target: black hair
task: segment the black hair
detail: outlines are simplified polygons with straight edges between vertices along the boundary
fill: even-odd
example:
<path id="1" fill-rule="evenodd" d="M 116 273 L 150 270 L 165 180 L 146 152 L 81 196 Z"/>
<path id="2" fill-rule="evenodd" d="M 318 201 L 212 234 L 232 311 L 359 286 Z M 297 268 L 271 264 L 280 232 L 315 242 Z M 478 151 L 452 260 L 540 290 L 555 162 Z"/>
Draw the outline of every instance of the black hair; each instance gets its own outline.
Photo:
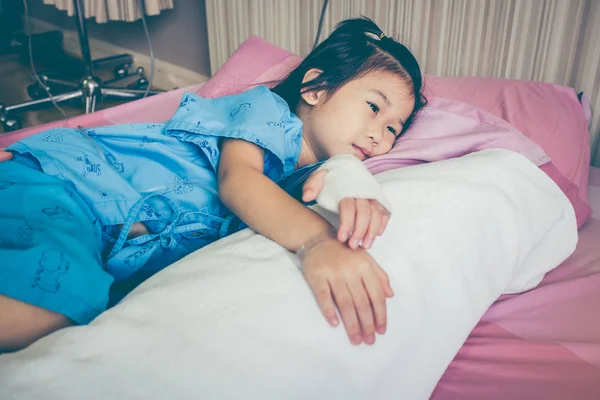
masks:
<path id="1" fill-rule="evenodd" d="M 412 112 L 404 125 L 402 133 L 407 129 L 420 109 L 428 103 L 422 92 L 423 86 L 421 71 L 418 62 L 411 52 L 402 44 L 384 35 L 380 28 L 371 20 L 365 17 L 360 17 L 346 20 L 339 23 L 329 37 L 320 44 L 283 80 L 272 89 L 277 94 L 285 100 L 293 112 L 297 107 L 303 93 L 314 90 L 324 90 L 330 95 L 348 82 L 361 77 L 374 70 L 391 72 L 403 78 L 410 85 L 415 104 Z M 303 83 L 306 72 L 313 68 L 321 70 L 321 74 L 313 80 Z"/>

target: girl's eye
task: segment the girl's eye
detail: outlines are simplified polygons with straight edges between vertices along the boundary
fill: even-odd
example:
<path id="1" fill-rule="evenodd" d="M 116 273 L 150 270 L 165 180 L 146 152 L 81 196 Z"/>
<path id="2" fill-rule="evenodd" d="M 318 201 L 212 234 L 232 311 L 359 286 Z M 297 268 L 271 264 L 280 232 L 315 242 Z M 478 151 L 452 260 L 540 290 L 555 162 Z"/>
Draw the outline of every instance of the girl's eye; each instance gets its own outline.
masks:
<path id="1" fill-rule="evenodd" d="M 374 112 L 376 115 L 379 110 L 379 108 L 376 104 L 369 102 L 368 102 L 368 104 L 373 112 Z"/>
<path id="2" fill-rule="evenodd" d="M 396 131 L 393 127 L 389 126 L 387 128 L 389 132 L 391 132 L 395 137 L 397 133 Z"/>

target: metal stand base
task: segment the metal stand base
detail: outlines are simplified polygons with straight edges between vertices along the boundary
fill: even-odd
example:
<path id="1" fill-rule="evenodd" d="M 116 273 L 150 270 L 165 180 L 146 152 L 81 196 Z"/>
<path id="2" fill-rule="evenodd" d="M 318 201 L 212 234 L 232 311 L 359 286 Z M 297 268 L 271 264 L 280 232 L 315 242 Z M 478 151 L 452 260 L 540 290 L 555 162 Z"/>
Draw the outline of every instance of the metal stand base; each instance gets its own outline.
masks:
<path id="1" fill-rule="evenodd" d="M 98 78 L 93 76 L 89 76 L 82 79 L 76 90 L 69 92 L 56 95 L 52 97 L 55 103 L 59 104 L 70 100 L 81 99 L 86 114 L 94 112 L 99 99 L 125 99 L 132 100 L 142 98 L 147 90 L 126 89 L 103 86 Z M 21 123 L 13 114 L 44 108 L 52 105 L 52 101 L 50 97 L 46 97 L 40 99 L 34 100 L 11 106 L 7 106 L 0 104 L 0 120 L 6 132 L 22 129 Z M 157 94 L 162 92 L 155 90 L 149 90 L 148 96 Z"/>

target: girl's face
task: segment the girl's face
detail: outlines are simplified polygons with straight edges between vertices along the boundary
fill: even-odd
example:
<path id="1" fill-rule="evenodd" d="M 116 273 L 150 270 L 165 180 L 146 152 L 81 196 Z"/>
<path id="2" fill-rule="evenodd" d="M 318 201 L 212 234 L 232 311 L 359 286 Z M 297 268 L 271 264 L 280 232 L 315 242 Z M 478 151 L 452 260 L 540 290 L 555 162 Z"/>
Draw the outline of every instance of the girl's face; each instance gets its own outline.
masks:
<path id="1" fill-rule="evenodd" d="M 339 154 L 351 154 L 362 160 L 389 152 L 414 108 L 414 100 L 410 86 L 395 74 L 382 71 L 373 71 L 362 77 L 346 83 L 330 96 L 324 91 L 320 91 L 304 93 L 302 97 L 305 103 L 299 107 L 299 115 L 304 125 L 304 143 L 318 162 Z"/>

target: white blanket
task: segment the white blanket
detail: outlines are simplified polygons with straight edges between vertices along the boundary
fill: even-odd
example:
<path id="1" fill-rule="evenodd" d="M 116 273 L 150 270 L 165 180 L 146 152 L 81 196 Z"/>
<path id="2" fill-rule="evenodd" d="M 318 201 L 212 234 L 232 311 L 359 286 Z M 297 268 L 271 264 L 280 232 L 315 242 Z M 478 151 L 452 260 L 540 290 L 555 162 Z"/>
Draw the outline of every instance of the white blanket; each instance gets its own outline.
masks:
<path id="1" fill-rule="evenodd" d="M 563 261 L 575 248 L 577 237 L 574 212 L 566 197 L 545 174 L 521 155 L 504 150 L 489 150 L 456 159 L 390 171 L 376 176 L 395 209 L 385 234 L 374 243 L 371 254 L 388 273 L 396 296 L 388 301 L 388 332 L 372 346 L 351 346 L 342 327 L 331 328 L 321 315 L 312 294 L 296 265 L 296 257 L 263 237 L 246 230 L 192 254 L 144 283 L 121 303 L 86 326 L 65 329 L 43 339 L 18 354 L 0 356 L 0 399 L 7 399 L 262 399 L 428 399 L 441 375 L 484 312 L 502 292 L 531 289 L 545 273 Z"/>

